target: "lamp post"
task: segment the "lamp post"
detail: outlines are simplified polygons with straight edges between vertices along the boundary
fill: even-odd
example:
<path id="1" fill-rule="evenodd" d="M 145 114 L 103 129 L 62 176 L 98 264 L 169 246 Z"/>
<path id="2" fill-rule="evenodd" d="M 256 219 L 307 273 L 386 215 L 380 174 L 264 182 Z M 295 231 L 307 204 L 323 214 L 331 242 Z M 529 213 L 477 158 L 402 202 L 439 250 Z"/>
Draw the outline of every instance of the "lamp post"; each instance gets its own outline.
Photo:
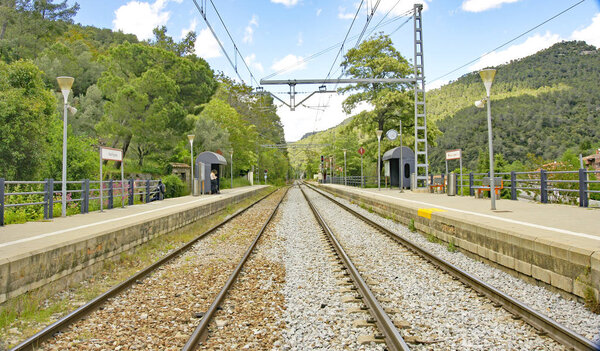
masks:
<path id="1" fill-rule="evenodd" d="M 57 77 L 57 81 L 63 95 L 64 101 L 63 128 L 63 146 L 62 169 L 62 185 L 61 208 L 61 216 L 64 217 L 66 216 L 66 178 L 67 166 L 66 162 L 67 158 L 67 110 L 68 106 L 67 103 L 71 88 L 74 81 L 73 77 L 61 76 Z"/>
<path id="2" fill-rule="evenodd" d="M 230 151 L 231 168 L 231 189 L 233 189 L 233 150 Z"/>
<path id="3" fill-rule="evenodd" d="M 347 172 L 346 159 L 347 149 L 343 149 L 344 157 L 344 185 L 347 186 Z"/>
<path id="4" fill-rule="evenodd" d="M 194 171 L 193 152 L 193 141 L 195 137 L 195 135 L 187 135 L 188 139 L 190 143 L 191 161 L 191 180 L 190 185 L 191 183 L 191 188 L 192 196 L 195 196 L 196 192 L 196 183 L 194 180 Z"/>
<path id="5" fill-rule="evenodd" d="M 376 132 L 378 140 L 378 157 L 377 168 L 378 186 L 378 190 L 380 190 L 380 143 L 383 130 L 377 130 Z"/>
<path id="6" fill-rule="evenodd" d="M 495 201 L 494 163 L 493 144 L 491 113 L 490 91 L 496 73 L 496 69 L 486 69 L 479 71 L 479 73 L 486 89 L 487 97 L 486 96 L 487 104 L 488 139 L 489 145 L 489 152 L 490 174 L 490 190 L 491 206 L 491 210 L 496 210 Z M 484 106 L 483 101 L 475 101 L 475 105 L 479 108 L 483 108 Z"/>

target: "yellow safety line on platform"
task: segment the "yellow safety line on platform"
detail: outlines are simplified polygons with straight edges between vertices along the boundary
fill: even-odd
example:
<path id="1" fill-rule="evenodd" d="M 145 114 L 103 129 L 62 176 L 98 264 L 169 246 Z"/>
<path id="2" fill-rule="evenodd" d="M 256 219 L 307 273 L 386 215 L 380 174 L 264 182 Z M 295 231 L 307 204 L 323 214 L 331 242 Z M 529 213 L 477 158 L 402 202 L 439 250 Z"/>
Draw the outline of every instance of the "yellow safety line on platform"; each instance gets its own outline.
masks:
<path id="1" fill-rule="evenodd" d="M 433 212 L 447 212 L 447 211 L 442 209 L 436 208 L 419 208 L 418 211 L 418 216 L 423 217 L 429 219 L 431 219 L 431 216 Z"/>
<path id="2" fill-rule="evenodd" d="M 596 235 L 571 231 L 563 229 L 545 226 L 527 222 L 500 217 L 471 211 L 463 210 L 437 205 L 446 210 L 486 218 L 492 219 L 509 223 L 527 226 L 539 229 L 546 230 L 569 235 L 600 241 L 600 237 Z M 383 194 L 375 194 L 372 192 L 357 189 L 356 192 L 360 192 L 360 193 L 379 196 L 410 203 L 433 206 L 434 204 L 421 201 L 411 200 Z"/>

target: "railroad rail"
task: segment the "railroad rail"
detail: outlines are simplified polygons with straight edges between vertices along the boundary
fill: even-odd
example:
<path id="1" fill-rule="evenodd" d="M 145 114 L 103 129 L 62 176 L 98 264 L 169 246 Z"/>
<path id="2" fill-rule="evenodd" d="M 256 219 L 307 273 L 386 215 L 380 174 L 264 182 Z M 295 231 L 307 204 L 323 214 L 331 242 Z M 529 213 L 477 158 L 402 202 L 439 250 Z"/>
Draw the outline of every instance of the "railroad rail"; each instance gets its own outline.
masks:
<path id="1" fill-rule="evenodd" d="M 377 300 L 373 293 L 338 241 L 335 237 L 332 231 L 318 211 L 309 199 L 303 189 L 300 188 L 315 217 L 325 233 L 337 254 L 351 276 L 365 303 L 374 317 L 374 321 L 379 330 L 383 332 L 383 336 L 390 351 L 400 351 L 409 350 L 408 346 L 405 342 L 391 319 Z"/>
<path id="2" fill-rule="evenodd" d="M 519 317 L 524 321 L 529 324 L 542 333 L 546 333 L 549 337 L 566 346 L 575 350 L 598 350 L 598 347 L 589 340 L 562 325 L 548 317 L 534 310 L 525 304 L 515 299 L 485 282 L 473 275 L 442 259 L 395 233 L 373 221 L 347 206 L 334 199 L 333 197 L 307 183 L 305 185 L 374 228 L 381 232 L 419 256 L 433 264 L 445 272 L 456 278 L 466 285 L 473 289 L 478 294 L 485 296 L 498 306 L 503 308 L 514 315 Z"/>
<path id="3" fill-rule="evenodd" d="M 44 341 L 65 329 L 70 325 L 94 311 L 109 299 L 116 296 L 120 293 L 170 261 L 179 256 L 191 248 L 196 243 L 208 235 L 216 231 L 228 223 L 265 199 L 272 194 L 272 192 L 262 197 L 253 203 L 237 211 L 220 223 L 217 224 L 179 248 L 173 251 L 154 263 L 138 272 L 122 282 L 55 322 L 11 349 L 12 351 L 31 350 L 37 349 Z"/>
<path id="4" fill-rule="evenodd" d="M 199 324 L 195 329 L 190 337 L 182 349 L 182 351 L 190 351 L 195 349 L 208 330 L 208 326 L 212 320 L 218 308 L 233 285 L 247 260 L 250 256 L 263 233 L 274 217 L 281 203 L 289 190 L 289 186 L 269 217 L 260 230 L 255 238 L 246 251 L 243 257 L 238 264 L 235 270 L 231 274 L 223 287 L 202 318 Z"/>

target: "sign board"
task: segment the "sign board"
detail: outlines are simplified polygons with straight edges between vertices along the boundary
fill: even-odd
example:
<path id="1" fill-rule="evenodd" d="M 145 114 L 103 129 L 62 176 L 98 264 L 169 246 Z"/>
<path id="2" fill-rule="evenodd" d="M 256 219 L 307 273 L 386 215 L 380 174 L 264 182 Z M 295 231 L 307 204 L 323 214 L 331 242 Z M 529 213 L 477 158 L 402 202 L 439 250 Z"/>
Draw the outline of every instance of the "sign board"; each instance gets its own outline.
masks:
<path id="1" fill-rule="evenodd" d="M 394 140 L 398 137 L 398 132 L 396 130 L 392 129 L 391 129 L 386 132 L 386 136 L 389 140 L 393 141 Z"/>
<path id="2" fill-rule="evenodd" d="M 115 149 L 111 148 L 101 147 L 101 158 L 104 160 L 122 161 L 122 156 L 123 154 L 121 149 Z"/>
<path id="3" fill-rule="evenodd" d="M 362 147 L 361 146 L 358 150 L 358 152 L 361 156 L 365 153 L 365 149 Z"/>
<path id="4" fill-rule="evenodd" d="M 461 158 L 461 149 L 456 149 L 458 150 L 452 150 L 446 151 L 446 160 L 450 160 L 459 159 Z"/>

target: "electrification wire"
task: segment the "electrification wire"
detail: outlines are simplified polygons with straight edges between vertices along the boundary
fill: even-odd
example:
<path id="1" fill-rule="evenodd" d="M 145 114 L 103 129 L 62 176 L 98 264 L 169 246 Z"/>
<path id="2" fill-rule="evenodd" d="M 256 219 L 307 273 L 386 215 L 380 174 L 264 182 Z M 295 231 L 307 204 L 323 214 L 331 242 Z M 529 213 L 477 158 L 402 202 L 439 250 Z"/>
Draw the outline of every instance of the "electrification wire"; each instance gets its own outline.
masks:
<path id="1" fill-rule="evenodd" d="M 240 58 L 244 64 L 250 75 L 252 81 L 253 80 L 258 86 L 259 84 L 255 78 L 246 62 L 241 53 L 237 47 L 237 45 L 234 40 L 229 31 L 221 16 L 214 3 L 213 0 L 210 0 L 210 2 L 215 11 L 225 30 L 234 46 L 234 50 L 239 54 Z M 237 66 L 235 68 L 237 71 Z"/>
<path id="2" fill-rule="evenodd" d="M 478 57 L 455 69 L 432 80 L 434 82 L 451 74 L 479 60 L 480 59 L 509 44 L 520 38 L 538 28 L 554 19 L 567 12 L 586 1 L 587 0 L 581 0 L 564 10 L 542 22 L 539 24 L 524 32 L 512 39 Z"/>
<path id="3" fill-rule="evenodd" d="M 245 82 L 238 71 L 237 66 L 237 55 L 239 55 L 251 78 L 251 86 L 253 80 L 258 86 L 259 84 L 242 55 L 221 16 L 218 10 L 212 0 L 210 2 L 226 32 L 234 47 L 235 64 L 225 49 L 208 20 L 205 11 L 203 10 L 204 6 L 202 7 L 199 6 L 196 0 L 193 0 L 194 4 L 204 20 L 227 59 L 234 70 L 236 74 L 242 83 L 245 84 Z"/>
<path id="4" fill-rule="evenodd" d="M 334 44 L 329 47 L 307 57 L 287 67 L 281 69 L 262 78 L 264 81 L 271 78 L 295 67 L 299 64 L 307 62 L 324 54 L 338 47 L 343 43 L 339 42 Z M 371 29 L 371 32 L 380 27 L 385 26 L 399 20 L 405 16 L 404 14 L 393 18 L 383 23 L 379 22 L 376 26 Z M 350 41 L 358 37 L 358 35 L 355 35 L 348 38 Z"/>
<path id="5" fill-rule="evenodd" d="M 367 20 L 360 34 L 354 47 L 356 49 L 362 40 L 363 36 L 367 29 L 381 1 L 382 0 L 377 0 L 376 4 L 372 7 L 370 14 L 368 12 L 367 15 Z"/>
<path id="6" fill-rule="evenodd" d="M 340 49 L 336 55 L 336 56 L 332 64 L 326 77 L 327 80 L 329 78 L 337 60 L 343 50 L 346 41 L 355 22 L 361 9 L 364 2 L 364 0 L 361 0 L 361 3 L 360 3 L 352 21 L 348 30 L 340 47 Z"/>

